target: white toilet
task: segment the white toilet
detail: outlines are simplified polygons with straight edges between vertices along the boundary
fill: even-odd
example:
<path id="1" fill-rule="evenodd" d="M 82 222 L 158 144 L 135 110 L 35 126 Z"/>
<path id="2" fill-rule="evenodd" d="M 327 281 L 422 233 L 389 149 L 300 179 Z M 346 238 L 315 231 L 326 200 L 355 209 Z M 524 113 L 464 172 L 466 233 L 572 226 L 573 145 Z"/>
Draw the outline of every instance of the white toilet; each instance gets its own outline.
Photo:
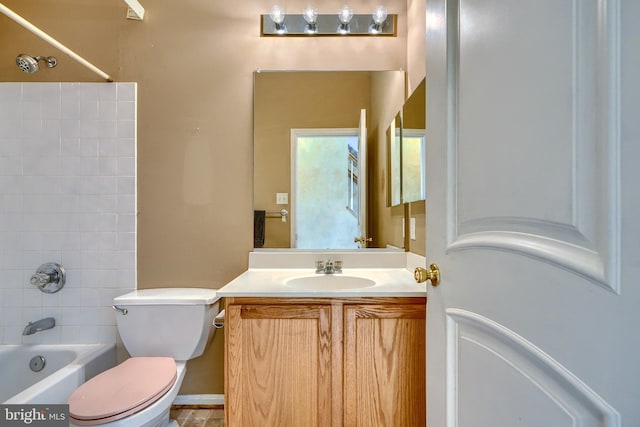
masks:
<path id="1" fill-rule="evenodd" d="M 160 288 L 133 291 L 114 299 L 118 329 L 124 345 L 132 357 L 119 365 L 96 376 L 79 387 L 69 398 L 70 426 L 99 425 L 105 427 L 136 427 L 177 426 L 177 422 L 169 420 L 169 409 L 179 390 L 186 371 L 186 361 L 200 356 L 214 334 L 213 322 L 219 311 L 219 298 L 215 290 L 195 288 Z"/>

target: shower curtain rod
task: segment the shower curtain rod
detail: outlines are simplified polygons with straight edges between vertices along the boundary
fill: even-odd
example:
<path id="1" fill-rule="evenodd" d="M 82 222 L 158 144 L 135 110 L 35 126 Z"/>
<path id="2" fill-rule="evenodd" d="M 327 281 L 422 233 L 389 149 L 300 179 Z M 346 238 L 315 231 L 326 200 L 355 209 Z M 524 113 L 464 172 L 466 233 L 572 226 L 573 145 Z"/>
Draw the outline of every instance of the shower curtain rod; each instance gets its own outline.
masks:
<path id="1" fill-rule="evenodd" d="M 81 64 L 109 82 L 113 82 L 113 80 L 110 76 L 58 41 L 10 9 L 5 6 L 4 4 L 0 3 L 0 12 L 28 30 L 51 45 L 62 51 Z"/>

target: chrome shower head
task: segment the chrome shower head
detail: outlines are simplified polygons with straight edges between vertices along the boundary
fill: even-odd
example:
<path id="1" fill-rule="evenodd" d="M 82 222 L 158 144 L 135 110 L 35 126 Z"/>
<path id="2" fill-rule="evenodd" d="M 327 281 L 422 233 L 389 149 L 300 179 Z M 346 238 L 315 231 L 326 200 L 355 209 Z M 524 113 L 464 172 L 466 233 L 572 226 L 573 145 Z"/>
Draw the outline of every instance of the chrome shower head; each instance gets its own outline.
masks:
<path id="1" fill-rule="evenodd" d="M 35 58 L 25 54 L 20 54 L 16 59 L 16 63 L 19 68 L 24 72 L 29 73 L 36 73 L 39 69 L 39 61 L 44 60 L 48 68 L 54 68 L 57 64 L 57 59 L 54 57 L 48 57 L 36 56 Z"/>
<path id="2" fill-rule="evenodd" d="M 37 60 L 30 56 L 24 54 L 20 54 L 16 59 L 16 63 L 19 68 L 24 72 L 29 73 L 33 73 L 37 72 L 39 68 Z"/>

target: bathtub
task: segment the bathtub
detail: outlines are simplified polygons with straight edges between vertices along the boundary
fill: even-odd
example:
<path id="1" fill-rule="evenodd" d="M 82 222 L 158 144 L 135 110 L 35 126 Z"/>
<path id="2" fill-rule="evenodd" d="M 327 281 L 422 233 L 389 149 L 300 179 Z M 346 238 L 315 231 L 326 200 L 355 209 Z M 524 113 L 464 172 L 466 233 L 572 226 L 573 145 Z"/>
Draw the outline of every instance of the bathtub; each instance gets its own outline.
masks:
<path id="1" fill-rule="evenodd" d="M 115 344 L 80 344 L 78 345 L 0 345 L 0 371 L 2 378 L 0 385 L 0 402 L 7 404 L 65 404 L 70 396 L 77 387 L 89 379 L 103 371 L 116 365 L 116 355 Z M 43 369 L 39 372 L 33 372 L 30 368 L 30 361 L 36 356 L 42 356 L 46 362 Z M 36 359 L 36 365 L 39 364 L 40 359 Z"/>

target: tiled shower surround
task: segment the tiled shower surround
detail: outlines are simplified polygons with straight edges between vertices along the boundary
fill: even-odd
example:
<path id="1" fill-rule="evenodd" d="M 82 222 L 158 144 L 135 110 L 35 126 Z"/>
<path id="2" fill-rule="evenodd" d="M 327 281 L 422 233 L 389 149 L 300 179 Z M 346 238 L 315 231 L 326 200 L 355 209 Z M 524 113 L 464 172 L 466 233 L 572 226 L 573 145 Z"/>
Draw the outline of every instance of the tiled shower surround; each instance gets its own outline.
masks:
<path id="1" fill-rule="evenodd" d="M 113 297 L 136 288 L 136 83 L 0 83 L 0 344 L 38 343 L 62 344 L 73 343 L 110 343 L 116 340 L 115 316 L 111 307 Z M 53 294 L 42 293 L 28 281 L 39 265 L 46 262 L 58 262 L 66 269 L 67 279 L 63 290 Z M 56 319 L 56 327 L 24 337 L 22 333 L 26 323 L 51 316 Z"/>

